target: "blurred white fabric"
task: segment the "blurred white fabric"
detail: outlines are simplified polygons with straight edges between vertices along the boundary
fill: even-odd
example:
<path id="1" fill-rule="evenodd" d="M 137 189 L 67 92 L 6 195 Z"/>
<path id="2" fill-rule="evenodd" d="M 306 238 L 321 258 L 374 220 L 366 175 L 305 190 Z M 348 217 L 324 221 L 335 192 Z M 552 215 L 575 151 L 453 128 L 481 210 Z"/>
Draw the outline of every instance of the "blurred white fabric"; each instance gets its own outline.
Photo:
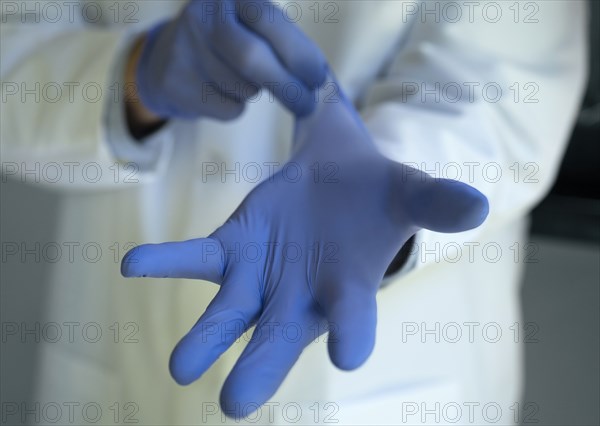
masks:
<path id="1" fill-rule="evenodd" d="M 273 399 L 275 417 L 261 416 L 247 423 L 292 423 L 296 416 L 283 408 L 288 402 L 302 407 L 302 423 L 383 424 L 451 423 L 455 405 L 463 408 L 459 424 L 513 424 L 520 401 L 523 327 L 520 321 L 519 282 L 523 262 L 530 253 L 524 245 L 527 212 L 549 190 L 565 147 L 585 83 L 586 3 L 578 1 L 534 2 L 536 22 L 525 20 L 533 11 L 521 9 L 518 19 L 508 2 L 501 2 L 502 18 L 496 22 L 485 1 L 471 12 L 461 3 L 463 18 L 453 23 L 446 2 L 363 1 L 291 2 L 303 12 L 297 23 L 320 45 L 345 89 L 359 106 L 382 153 L 442 177 L 456 178 L 474 186 L 489 197 L 492 212 L 482 228 L 461 235 L 419 234 L 415 268 L 380 291 L 377 347 L 365 367 L 350 373 L 339 372 L 329 362 L 323 337 L 307 349 Z M 221 225 L 255 183 L 244 180 L 243 169 L 248 163 L 283 163 L 288 155 L 294 119 L 264 93 L 237 121 L 225 124 L 207 120 L 171 124 L 152 137 L 150 151 L 137 153 L 123 123 L 123 106 L 114 84 L 122 81 L 124 57 L 135 35 L 159 19 L 175 14 L 182 1 L 102 2 L 103 19 L 86 23 L 76 6 L 73 23 L 65 15 L 57 22 L 22 23 L 21 2 L 3 2 L 1 40 L 3 186 L 25 183 L 51 193 L 58 206 L 50 220 L 43 199 L 29 199 L 27 207 L 54 225 L 51 241 L 61 246 L 76 241 L 74 262 L 68 259 L 66 247 L 58 262 L 47 262 L 42 277 L 31 272 L 41 264 L 25 267 L 32 257 L 6 254 L 2 270 L 2 321 L 19 324 L 79 323 L 74 341 L 43 339 L 35 345 L 22 345 L 18 335 L 3 335 L 2 400 L 19 404 L 19 412 L 7 418 L 10 423 L 22 422 L 20 403 L 96 402 L 103 408 L 100 424 L 126 423 L 127 415 L 143 424 L 185 424 L 233 422 L 213 413 L 221 386 L 244 342 L 235 345 L 198 382 L 182 389 L 169 378 L 168 357 L 176 342 L 196 321 L 217 289 L 211 284 L 179 280 L 124 280 L 119 273 L 119 262 L 129 245 L 205 236 Z M 68 82 L 93 83 L 103 90 L 97 102 L 84 99 L 77 88 L 73 102 L 65 94 L 57 102 L 35 101 L 33 95 L 22 96 L 22 87 Z M 25 221 L 25 203 L 5 205 L 12 222 L 3 224 L 3 241 L 40 243 L 35 227 Z M 67 161 L 78 164 L 72 180 L 51 181 L 22 175 L 29 169 L 39 174 L 51 162 L 63 167 Z M 104 335 L 96 344 L 80 337 L 82 327 L 96 322 Z M 99 166 L 103 177 L 92 183 L 81 170 L 91 162 Z M 5 364 L 6 360 L 18 361 L 25 351 L 35 351 L 34 365 Z M 103 251 L 96 262 L 81 254 L 87 242 Z M 25 379 L 33 383 L 34 394 L 17 385 Z M 460 101 L 452 101 L 456 86 L 465 91 Z M 126 163 L 140 161 L 145 167 L 127 170 Z M 217 165 L 218 173 L 208 173 L 207 165 Z M 125 23 L 127 12 L 138 22 Z M 65 411 L 58 424 L 69 423 Z M 27 414 L 23 423 L 31 423 L 34 415 Z M 37 294 L 39 309 L 31 310 Z M 17 4 L 17 13 L 6 4 Z M 502 88 L 500 99 L 493 89 Z"/>

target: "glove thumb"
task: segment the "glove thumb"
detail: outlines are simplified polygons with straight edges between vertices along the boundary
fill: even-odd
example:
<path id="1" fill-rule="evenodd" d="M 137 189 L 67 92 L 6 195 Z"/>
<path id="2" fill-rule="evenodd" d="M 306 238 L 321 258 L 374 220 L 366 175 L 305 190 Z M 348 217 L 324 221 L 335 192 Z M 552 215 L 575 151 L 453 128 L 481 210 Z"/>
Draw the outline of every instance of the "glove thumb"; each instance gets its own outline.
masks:
<path id="1" fill-rule="evenodd" d="M 427 174 L 407 166 L 401 165 L 402 181 L 399 187 L 403 188 L 402 205 L 407 210 L 408 218 L 415 226 L 437 232 L 448 233 L 461 232 L 475 228 L 483 223 L 489 212 L 489 204 L 487 198 L 475 188 L 461 182 L 448 179 L 434 178 Z"/>

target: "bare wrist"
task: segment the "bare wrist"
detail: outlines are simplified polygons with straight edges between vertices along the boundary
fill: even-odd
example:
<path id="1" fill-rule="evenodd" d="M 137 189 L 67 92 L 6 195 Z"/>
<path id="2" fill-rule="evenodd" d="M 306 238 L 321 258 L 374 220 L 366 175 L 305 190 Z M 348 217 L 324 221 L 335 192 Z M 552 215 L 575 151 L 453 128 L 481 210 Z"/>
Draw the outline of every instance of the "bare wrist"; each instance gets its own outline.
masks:
<path id="1" fill-rule="evenodd" d="M 138 95 L 138 89 L 136 77 L 136 72 L 137 66 L 145 40 L 145 36 L 140 36 L 135 42 L 129 54 L 125 70 L 124 104 L 126 113 L 127 125 L 132 136 L 137 139 L 141 139 L 159 129 L 167 121 L 163 118 L 158 116 L 145 107 Z"/>

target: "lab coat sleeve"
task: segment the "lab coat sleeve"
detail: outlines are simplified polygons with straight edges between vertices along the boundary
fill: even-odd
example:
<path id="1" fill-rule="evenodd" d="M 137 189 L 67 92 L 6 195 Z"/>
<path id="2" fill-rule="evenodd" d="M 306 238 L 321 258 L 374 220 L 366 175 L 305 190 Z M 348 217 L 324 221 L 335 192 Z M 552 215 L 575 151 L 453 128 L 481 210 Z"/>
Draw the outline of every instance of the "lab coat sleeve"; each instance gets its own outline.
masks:
<path id="1" fill-rule="evenodd" d="M 457 23 L 440 21 L 436 23 L 431 15 L 426 19 L 418 13 L 412 31 L 387 71 L 372 87 L 367 95 L 363 116 L 378 147 L 389 158 L 412 166 L 437 177 L 456 179 L 474 186 L 489 198 L 490 214 L 484 225 L 477 229 L 459 234 L 440 234 L 424 230 L 418 233 L 411 256 L 401 273 L 470 254 L 473 249 L 496 243 L 488 236 L 526 215 L 549 190 L 556 176 L 585 87 L 587 66 L 587 8 L 583 1 L 534 2 L 538 12 L 532 17 L 523 10 L 517 20 L 508 3 L 502 5 L 503 18 L 495 23 L 484 20 L 480 10 L 471 23 L 468 16 Z M 513 255 L 510 247 L 501 247 L 503 255 Z"/>
<path id="2" fill-rule="evenodd" d="M 136 34 L 129 30 L 87 25 L 83 22 L 52 23 L 37 19 L 30 11 L 24 22 L 14 14 L 2 17 L 2 64 L 0 70 L 2 81 L 2 151 L 2 179 L 43 185 L 58 190 L 90 190 L 124 188 L 154 178 L 166 160 L 171 145 L 170 130 L 166 129 L 142 144 L 131 140 L 124 123 L 122 99 L 125 88 L 123 82 L 124 57 Z"/>

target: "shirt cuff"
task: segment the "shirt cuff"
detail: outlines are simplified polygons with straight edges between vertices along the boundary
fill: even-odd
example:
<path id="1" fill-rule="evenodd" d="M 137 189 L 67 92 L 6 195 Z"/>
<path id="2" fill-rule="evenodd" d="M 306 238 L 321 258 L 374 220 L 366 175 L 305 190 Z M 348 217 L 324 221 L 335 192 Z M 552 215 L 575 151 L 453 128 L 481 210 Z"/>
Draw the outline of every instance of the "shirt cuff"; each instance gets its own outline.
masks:
<path id="1" fill-rule="evenodd" d="M 134 163 L 140 172 L 159 172 L 165 168 L 170 158 L 173 146 L 173 123 L 168 122 L 154 133 L 140 140 L 135 139 L 130 133 L 127 123 L 124 95 L 126 90 L 135 90 L 135 88 L 127 87 L 125 81 L 125 72 L 128 55 L 136 40 L 140 36 L 140 32 L 131 32 L 124 36 L 117 52 L 112 69 L 111 81 L 113 89 L 111 95 L 107 97 L 103 122 L 105 139 L 116 160 L 125 163 Z"/>
<path id="2" fill-rule="evenodd" d="M 401 250 L 407 250 L 408 254 L 402 266 L 392 273 L 385 275 L 380 285 L 380 288 L 384 288 L 392 282 L 401 278 L 417 268 L 419 257 L 419 252 L 418 247 L 420 246 L 423 239 L 423 231 L 419 231 L 410 239 L 406 242 L 409 246 L 405 245 Z"/>

